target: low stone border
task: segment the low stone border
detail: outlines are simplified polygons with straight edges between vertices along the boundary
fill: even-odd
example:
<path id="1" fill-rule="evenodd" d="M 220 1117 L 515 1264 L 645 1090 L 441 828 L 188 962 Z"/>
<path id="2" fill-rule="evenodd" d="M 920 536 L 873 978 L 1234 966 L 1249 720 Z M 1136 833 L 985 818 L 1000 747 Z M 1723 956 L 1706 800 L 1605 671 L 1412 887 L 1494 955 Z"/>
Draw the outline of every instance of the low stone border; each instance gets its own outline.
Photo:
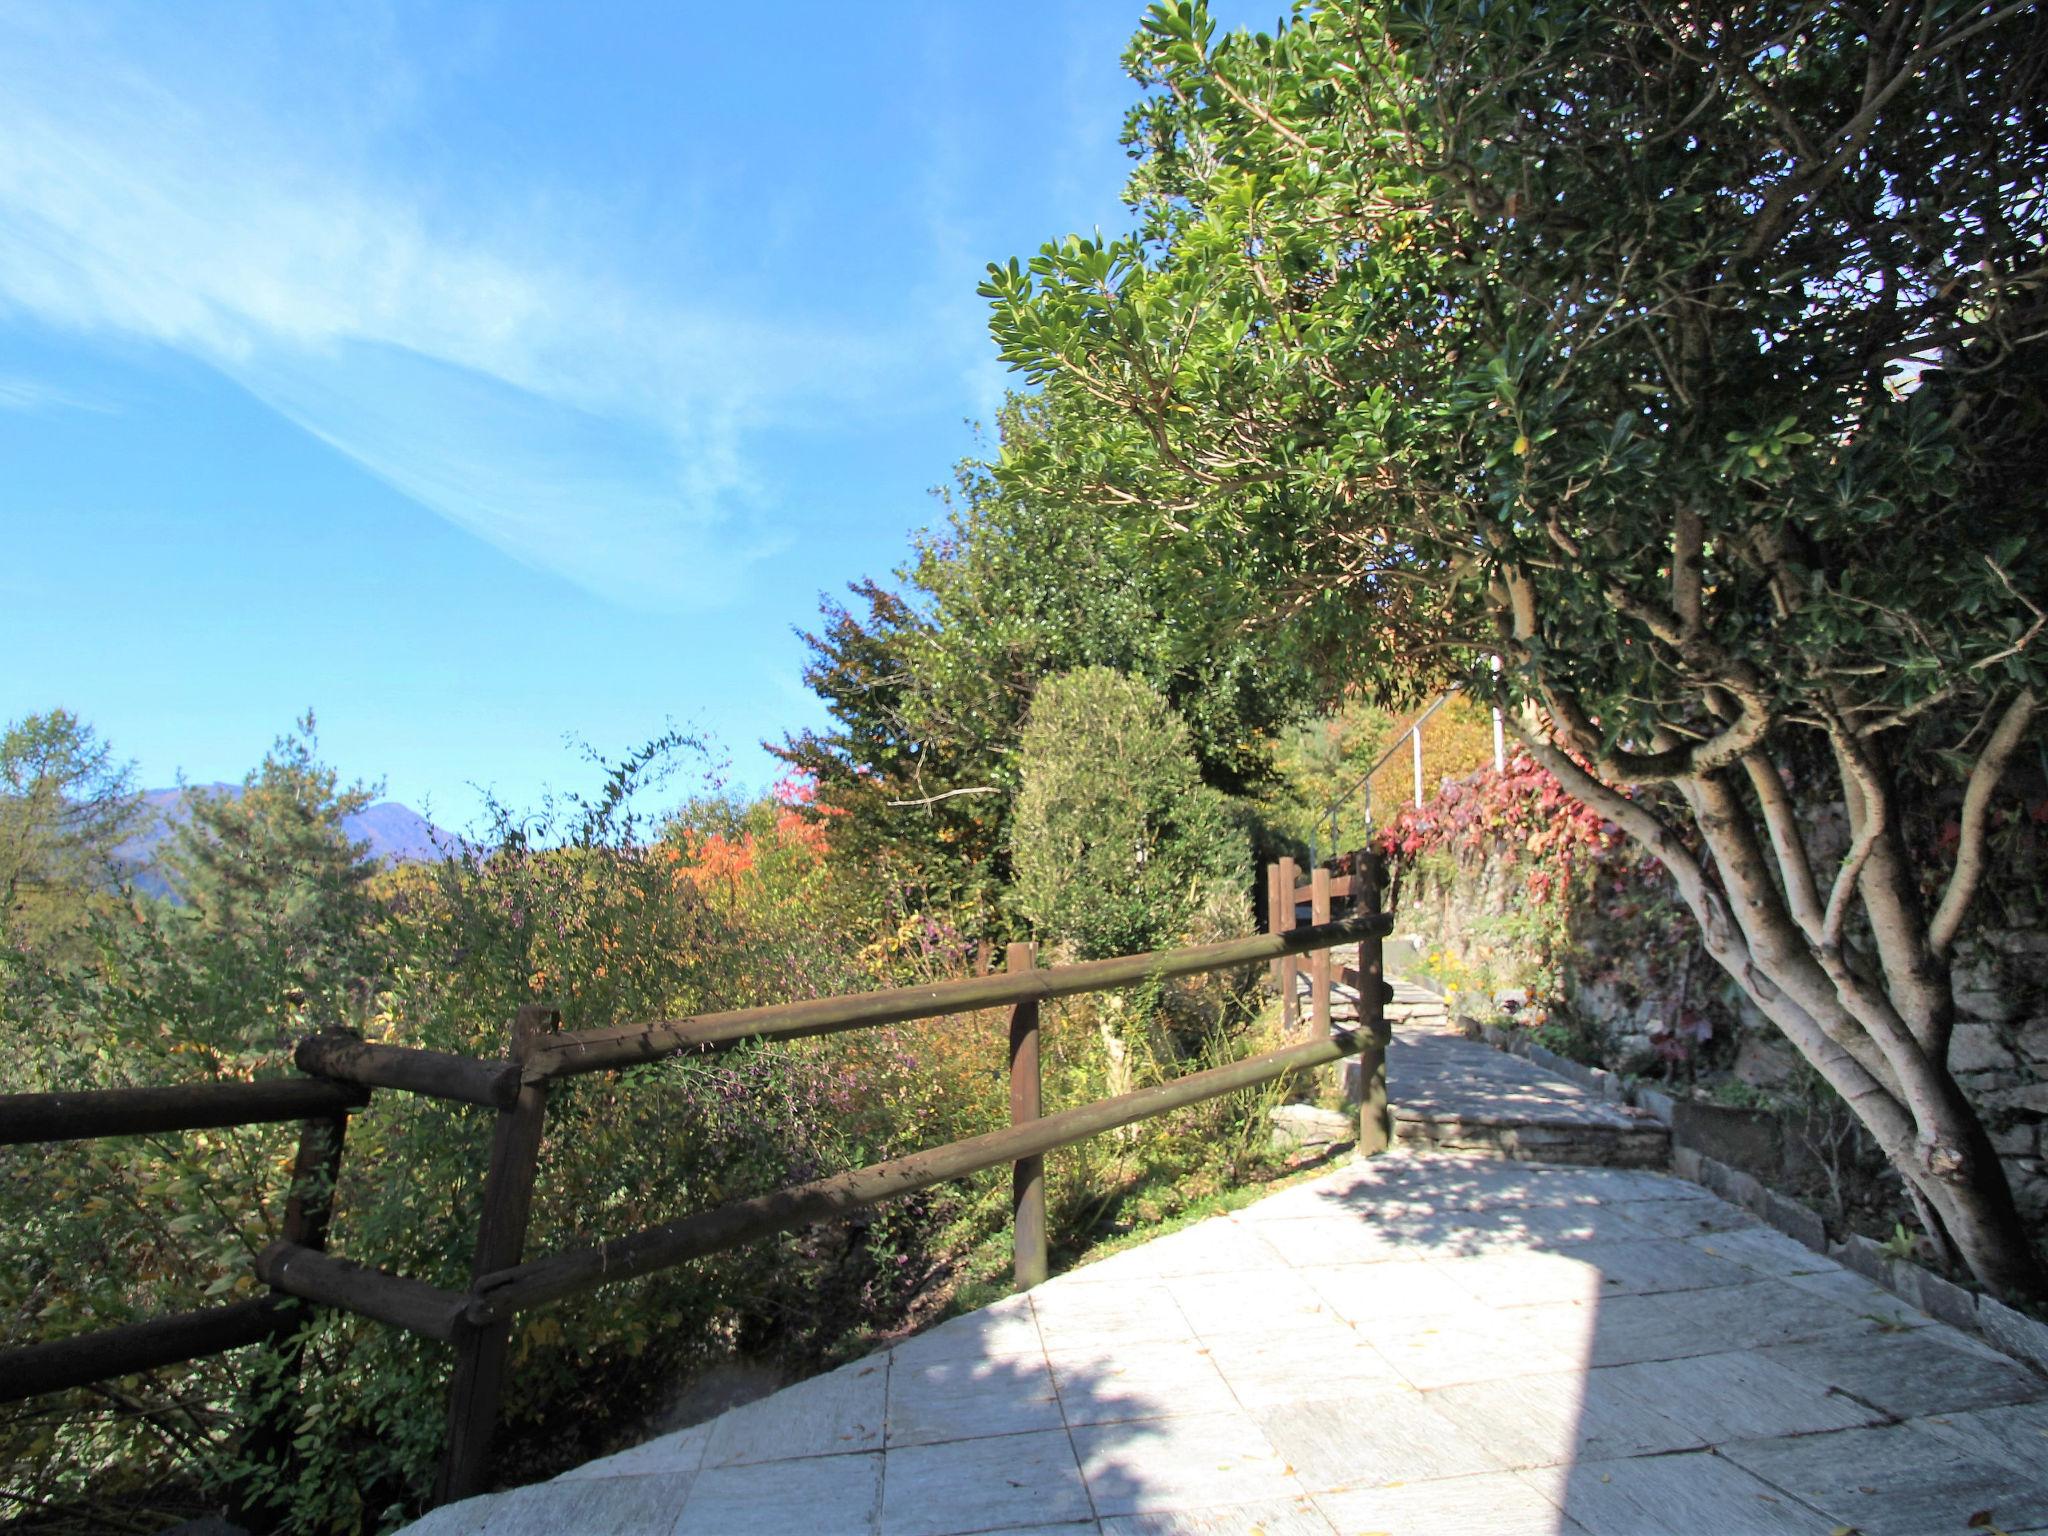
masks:
<path id="1" fill-rule="evenodd" d="M 1839 1243 L 1829 1239 L 1822 1218 L 1812 1210 L 1767 1188 L 1755 1177 L 1674 1141 L 1671 1171 L 1737 1205 L 1816 1252 L 1861 1275 L 1942 1322 L 1976 1333 L 2002 1352 L 2048 1375 L 2048 1327 L 1988 1296 L 1979 1295 L 1906 1260 L 1896 1259 L 1874 1240 L 1854 1233 Z"/>
<path id="2" fill-rule="evenodd" d="M 1567 1060 L 1515 1032 L 1460 1016 L 1456 1021 L 1467 1036 L 1526 1059 L 1613 1102 L 1628 1103 L 1646 1110 L 1671 1131 L 1671 1171 L 1743 1208 L 1815 1252 L 1840 1263 L 1940 1321 L 1974 1333 L 2005 1354 L 2048 1375 L 2048 1326 L 1988 1296 L 1982 1296 L 1891 1254 L 1871 1239 L 1854 1233 L 1841 1242 L 1830 1241 L 1820 1214 L 1766 1187 L 1757 1177 L 1721 1162 L 1687 1142 L 1684 1121 L 1674 1097 L 1610 1071 Z"/>

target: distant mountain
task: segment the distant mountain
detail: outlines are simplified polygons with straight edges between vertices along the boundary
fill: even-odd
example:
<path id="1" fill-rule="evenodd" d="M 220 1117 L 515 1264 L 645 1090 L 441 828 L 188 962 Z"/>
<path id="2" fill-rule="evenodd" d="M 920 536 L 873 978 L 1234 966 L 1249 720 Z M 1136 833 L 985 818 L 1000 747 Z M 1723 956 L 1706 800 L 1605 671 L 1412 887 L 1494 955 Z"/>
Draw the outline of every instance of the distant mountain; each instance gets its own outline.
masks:
<path id="1" fill-rule="evenodd" d="M 369 858 L 382 865 L 434 860 L 461 847 L 463 843 L 399 801 L 381 801 L 343 819 L 342 826 L 351 839 L 368 844 Z M 142 797 L 145 812 L 142 828 L 117 849 L 117 856 L 143 890 L 162 895 L 169 889 L 159 867 L 162 850 L 176 827 L 186 819 L 183 807 L 184 788 L 147 790 Z M 240 785 L 218 783 L 192 787 L 236 797 L 242 793 Z"/>

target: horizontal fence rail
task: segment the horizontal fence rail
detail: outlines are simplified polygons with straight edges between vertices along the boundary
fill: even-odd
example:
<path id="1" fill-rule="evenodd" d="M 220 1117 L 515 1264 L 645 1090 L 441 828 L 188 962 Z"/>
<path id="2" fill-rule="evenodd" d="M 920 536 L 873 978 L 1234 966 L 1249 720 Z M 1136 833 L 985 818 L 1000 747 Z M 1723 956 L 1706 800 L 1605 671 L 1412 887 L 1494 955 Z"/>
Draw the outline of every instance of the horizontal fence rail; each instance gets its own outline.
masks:
<path id="1" fill-rule="evenodd" d="M 488 1485 L 489 1455 L 515 1314 L 1005 1164 L 1013 1167 L 1016 1273 L 1021 1286 L 1046 1276 L 1042 1159 L 1047 1152 L 1157 1115 L 1358 1055 L 1363 1091 L 1359 1150 L 1383 1149 L 1385 1029 L 1378 946 L 1393 920 L 1378 911 L 1376 876 L 1364 865 L 1356 875 L 1317 870 L 1310 886 L 1315 922 L 1295 927 L 1295 901 L 1281 899 L 1267 935 L 1037 970 L 1033 945 L 1012 945 L 1006 973 L 626 1027 L 562 1033 L 554 1011 L 538 1004 L 520 1008 L 505 1059 L 485 1060 L 323 1033 L 298 1042 L 293 1059 L 306 1078 L 0 1097 L 0 1146 L 294 1121 L 302 1126 L 280 1238 L 256 1255 L 252 1268 L 269 1295 L 0 1351 L 0 1402 L 57 1391 L 258 1344 L 277 1350 L 288 1376 L 300 1370 L 308 1302 L 455 1345 L 447 1440 L 433 1502 L 462 1498 Z M 1011 1126 L 525 1262 L 521 1260 L 551 1082 L 756 1040 L 785 1040 L 1004 1007 L 1010 1011 Z M 1359 1014 L 1355 1029 L 1320 1028 L 1314 1038 L 1123 1095 L 1041 1115 L 1038 1076 L 1038 1004 L 1051 999 L 1263 964 L 1290 978 L 1302 954 L 1326 977 L 1331 947 L 1358 942 Z M 348 1118 L 379 1090 L 399 1090 L 497 1112 L 469 1288 L 452 1290 L 335 1256 L 325 1250 Z M 289 1454 L 294 1432 L 288 1409 L 256 1426 L 252 1444 L 272 1457 Z M 1268 891 L 1296 895 L 1292 861 L 1282 861 Z M 1353 915 L 1331 919 L 1332 900 L 1355 900 Z"/>
<path id="2" fill-rule="evenodd" d="M 477 1280 L 468 1318 L 480 1323 L 727 1250 L 771 1234 L 820 1221 L 1051 1150 L 1191 1104 L 1252 1087 L 1356 1053 L 1365 1041 L 1349 1030 L 1325 1040 L 1304 1043 L 971 1138 L 721 1207 L 632 1235 L 490 1273 Z"/>
<path id="3" fill-rule="evenodd" d="M 316 1079 L 279 1079 L 249 1082 L 232 1081 L 171 1086 L 0 1096 L 0 1146 L 44 1143 L 300 1120 L 363 1107 L 371 1095 L 359 1086 Z"/>
<path id="4" fill-rule="evenodd" d="M 82 1386 L 167 1365 L 182 1363 L 269 1340 L 283 1323 L 282 1313 L 293 1304 L 276 1296 L 268 1295 L 227 1304 L 159 1317 L 8 1352 L 0 1358 L 0 1402 L 8 1402 Z"/>
<path id="5" fill-rule="evenodd" d="M 1055 998 L 1269 962 L 1280 957 L 1383 936 L 1392 929 L 1389 917 L 1366 912 L 1329 923 L 1173 951 L 1152 952 L 1012 974 L 1007 973 L 805 1002 L 710 1014 L 668 1023 L 568 1033 L 553 1037 L 528 1058 L 527 1080 L 542 1081 L 575 1074 L 620 1068 L 690 1050 L 729 1046 L 749 1039 L 799 1038 Z"/>
<path id="6" fill-rule="evenodd" d="M 441 1052 L 366 1042 L 353 1035 L 338 1032 L 309 1036 L 296 1047 L 294 1061 L 305 1072 L 367 1086 L 399 1089 L 435 1098 L 500 1109 L 510 1107 L 520 1089 L 520 1072 L 516 1063 L 487 1061 Z"/>
<path id="7" fill-rule="evenodd" d="M 445 1341 L 452 1339 L 468 1305 L 467 1295 L 333 1256 L 311 1247 L 280 1240 L 258 1253 L 254 1266 L 257 1277 L 283 1293 L 362 1315 L 406 1331 Z"/>

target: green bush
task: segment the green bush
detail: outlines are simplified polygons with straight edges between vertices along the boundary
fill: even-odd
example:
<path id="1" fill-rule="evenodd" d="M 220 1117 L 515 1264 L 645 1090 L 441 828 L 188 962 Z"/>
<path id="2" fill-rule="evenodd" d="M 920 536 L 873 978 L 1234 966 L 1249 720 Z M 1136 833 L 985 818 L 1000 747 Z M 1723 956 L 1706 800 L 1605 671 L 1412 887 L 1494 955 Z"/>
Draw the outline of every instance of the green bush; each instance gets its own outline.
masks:
<path id="1" fill-rule="evenodd" d="M 1020 748 L 1022 788 L 1014 824 L 1014 904 L 1041 936 L 1089 958 L 1155 949 L 1183 940 L 1218 893 L 1247 893 L 1252 879 L 1250 838 L 1230 800 L 1202 784 L 1186 727 L 1164 698 L 1143 681 L 1098 666 L 1065 673 L 1040 685 L 1026 722 Z"/>

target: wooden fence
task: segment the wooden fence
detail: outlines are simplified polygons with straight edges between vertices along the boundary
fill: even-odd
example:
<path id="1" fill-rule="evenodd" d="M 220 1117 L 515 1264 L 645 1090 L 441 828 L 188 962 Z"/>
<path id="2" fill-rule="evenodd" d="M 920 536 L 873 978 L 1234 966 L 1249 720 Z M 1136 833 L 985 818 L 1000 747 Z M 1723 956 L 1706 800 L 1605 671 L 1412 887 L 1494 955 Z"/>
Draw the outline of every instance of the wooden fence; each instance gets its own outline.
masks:
<path id="1" fill-rule="evenodd" d="M 515 1314 L 1006 1163 L 1013 1167 L 1015 1274 L 1020 1287 L 1042 1282 L 1047 1272 L 1043 1160 L 1046 1152 L 1152 1116 L 1355 1055 L 1382 1100 L 1361 1105 L 1361 1150 L 1385 1147 L 1383 990 L 1371 986 L 1354 1028 L 1330 1030 L 1325 989 L 1315 1037 L 1218 1068 L 1047 1115 L 1039 1105 L 1039 1004 L 1046 999 L 1260 964 L 1287 967 L 1289 1010 L 1297 955 L 1328 976 L 1330 947 L 1358 942 L 1357 978 L 1380 977 L 1380 941 L 1390 924 L 1363 883 L 1342 888 L 1364 898 L 1356 914 L 1328 921 L 1328 897 L 1340 888 L 1320 870 L 1315 923 L 1285 928 L 1248 939 L 1038 970 L 1033 945 L 1012 945 L 1002 974 L 629 1027 L 561 1033 L 559 1015 L 542 1005 L 518 1010 L 507 1059 L 483 1060 L 323 1034 L 299 1042 L 294 1055 L 303 1079 L 0 1097 L 0 1146 L 299 1120 L 302 1127 L 281 1237 L 255 1257 L 254 1272 L 271 1290 L 261 1297 L 0 1352 L 0 1401 L 16 1400 L 262 1343 L 297 1367 L 300 1304 L 330 1306 L 453 1345 L 455 1357 L 436 1504 L 484 1490 Z M 621 1237 L 528 1260 L 523 1253 L 550 1085 L 561 1078 L 765 1039 L 792 1039 L 997 1007 L 1009 1007 L 1012 1124 L 1005 1129 L 734 1203 Z M 348 1117 L 381 1088 L 474 1105 L 496 1113 L 469 1289 L 459 1292 L 355 1263 L 326 1251 Z M 289 1425 L 258 1427 L 270 1444 L 289 1444 Z"/>
<path id="2" fill-rule="evenodd" d="M 1360 850 L 1311 867 L 1306 884 L 1294 858 L 1285 857 L 1267 867 L 1268 932 L 1278 940 L 1330 924 L 1337 905 L 1349 905 L 1357 916 L 1378 914 L 1386 877 L 1375 856 Z M 1359 1026 L 1384 1032 L 1384 1004 L 1391 994 L 1384 981 L 1381 947 L 1377 939 L 1360 945 L 1356 967 L 1334 967 L 1329 947 L 1309 950 L 1308 971 L 1312 1032 L 1318 1036 L 1332 1032 L 1332 980 L 1356 990 Z M 1368 1156 L 1385 1150 L 1392 1141 L 1392 1120 L 1386 1092 L 1384 1048 L 1360 1053 L 1358 1104 L 1361 1119 L 1357 1151 Z M 1283 1031 L 1290 1035 L 1301 1029 L 1297 951 L 1289 951 L 1271 962 L 1272 977 L 1281 1001 Z M 1309 907 L 1310 928 L 1300 927 L 1301 907 Z"/>

